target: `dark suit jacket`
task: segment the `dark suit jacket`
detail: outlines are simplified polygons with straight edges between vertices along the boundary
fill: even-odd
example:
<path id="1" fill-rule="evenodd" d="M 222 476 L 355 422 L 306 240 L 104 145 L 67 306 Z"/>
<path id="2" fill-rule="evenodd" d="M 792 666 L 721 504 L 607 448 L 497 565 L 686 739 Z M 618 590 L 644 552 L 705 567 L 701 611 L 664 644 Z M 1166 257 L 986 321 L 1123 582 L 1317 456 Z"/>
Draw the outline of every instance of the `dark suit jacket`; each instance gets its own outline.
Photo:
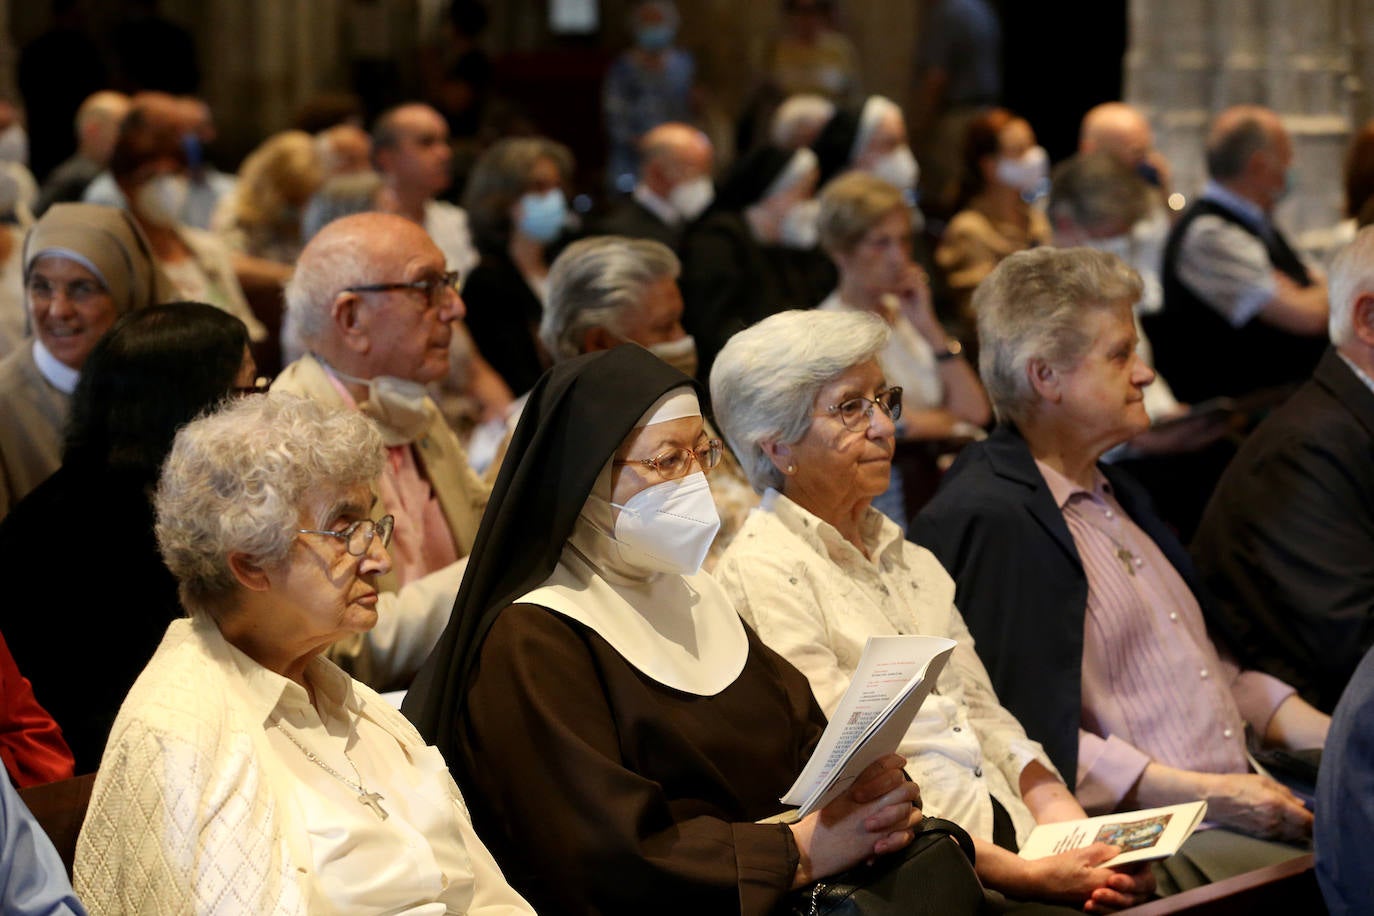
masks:
<path id="1" fill-rule="evenodd" d="M 1374 640 L 1374 395 L 1333 350 L 1326 351 L 1312 378 L 1252 432 L 1222 477 L 1206 509 L 1193 544 L 1194 558 L 1216 600 L 1209 622 L 1228 641 L 1243 665 L 1266 671 L 1295 686 L 1305 699 L 1326 712 L 1332 711 L 1352 673 Z"/>
<path id="2" fill-rule="evenodd" d="M 695 337 L 699 360 L 698 379 L 707 384 L 715 356 L 733 334 L 782 310 L 811 308 L 819 304 L 835 287 L 838 275 L 826 256 L 817 249 L 801 250 L 758 243 L 743 216 L 737 213 L 718 209 L 709 211 L 687 229 L 681 246 L 682 271 L 679 283 L 684 300 L 683 326 Z"/>
<path id="3" fill-rule="evenodd" d="M 647 239 L 660 242 L 675 250 L 681 241 L 682 227 L 667 224 L 633 198 L 626 198 L 593 224 L 590 234 L 601 235 L 615 235 Z"/>
<path id="4" fill-rule="evenodd" d="M 909 538 L 931 550 L 956 581 L 956 603 L 969 626 L 1001 702 L 1017 717 L 1030 736 L 1043 744 L 1055 765 L 1070 785 L 1076 777 L 1081 701 L 1081 667 L 1088 583 L 1070 531 L 1022 436 L 1012 427 L 1000 424 L 986 441 L 967 446 L 945 476 L 938 491 L 913 522 Z M 1203 603 L 1200 584 L 1185 550 L 1154 511 L 1144 490 L 1121 470 L 1099 464 L 1121 506 L 1156 543 Z"/>
<path id="5" fill-rule="evenodd" d="M 542 304 L 509 256 L 501 251 L 484 251 L 480 262 L 463 285 L 462 295 L 466 308 L 466 323 L 477 349 L 517 396 L 529 390 L 547 367 L 548 361 L 538 340 L 538 330 L 542 315 Z"/>

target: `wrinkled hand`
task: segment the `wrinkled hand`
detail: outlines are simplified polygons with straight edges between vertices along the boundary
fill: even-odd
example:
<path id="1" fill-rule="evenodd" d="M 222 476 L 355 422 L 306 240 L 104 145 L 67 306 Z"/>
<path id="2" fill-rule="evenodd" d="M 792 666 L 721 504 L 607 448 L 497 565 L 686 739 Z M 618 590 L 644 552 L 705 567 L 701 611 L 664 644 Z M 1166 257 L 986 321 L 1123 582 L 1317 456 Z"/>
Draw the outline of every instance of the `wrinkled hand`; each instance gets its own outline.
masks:
<path id="1" fill-rule="evenodd" d="M 864 770 L 851 788 L 822 809 L 791 826 L 801 856 L 792 886 L 800 887 L 853 866 L 865 860 L 901 849 L 913 839 L 912 829 L 921 819 L 919 787 L 904 777 L 905 760 L 898 755 L 890 755 L 876 761 Z"/>
<path id="2" fill-rule="evenodd" d="M 1255 774 L 1214 774 L 1209 777 L 1207 818 L 1262 838 L 1298 841 L 1311 837 L 1313 815 L 1290 789 L 1268 777 Z"/>
<path id="3" fill-rule="evenodd" d="M 1120 848 L 1103 843 L 1096 843 L 1090 846 L 1031 861 L 1027 865 L 1029 873 L 1025 887 L 1017 889 L 1021 895 L 1029 898 L 1082 905 L 1086 911 L 1098 913 L 1121 909 L 1143 903 L 1152 893 L 1156 884 L 1148 866 L 1129 865 L 1120 869 L 1103 867 L 1102 863 L 1119 854 Z"/>
<path id="4" fill-rule="evenodd" d="M 902 313 L 921 334 L 933 343 L 943 344 L 945 333 L 934 313 L 933 300 L 928 278 L 924 270 L 912 262 L 907 264 L 888 293 L 894 297 Z"/>

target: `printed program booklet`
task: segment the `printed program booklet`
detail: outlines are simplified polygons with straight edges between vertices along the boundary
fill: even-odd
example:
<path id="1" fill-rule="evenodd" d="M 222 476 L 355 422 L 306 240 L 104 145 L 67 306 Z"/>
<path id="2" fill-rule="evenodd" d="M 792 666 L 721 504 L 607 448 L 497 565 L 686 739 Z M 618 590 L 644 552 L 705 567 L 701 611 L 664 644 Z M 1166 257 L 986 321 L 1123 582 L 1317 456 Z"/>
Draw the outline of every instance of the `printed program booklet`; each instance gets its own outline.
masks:
<path id="1" fill-rule="evenodd" d="M 1020 856 L 1027 859 L 1036 859 L 1103 842 L 1120 847 L 1123 852 L 1101 865 L 1112 866 L 1167 857 L 1174 854 L 1204 818 L 1207 806 L 1204 800 L 1182 804 L 1113 814 L 1059 823 L 1042 824 L 1035 827 L 1020 850 Z"/>
<path id="2" fill-rule="evenodd" d="M 923 702 L 932 689 L 957 643 L 947 638 L 915 635 L 869 637 L 853 678 L 805 768 L 781 802 L 799 807 L 776 818 L 784 823 L 798 820 L 821 808 L 848 789 L 864 769 L 874 761 L 896 750 Z"/>

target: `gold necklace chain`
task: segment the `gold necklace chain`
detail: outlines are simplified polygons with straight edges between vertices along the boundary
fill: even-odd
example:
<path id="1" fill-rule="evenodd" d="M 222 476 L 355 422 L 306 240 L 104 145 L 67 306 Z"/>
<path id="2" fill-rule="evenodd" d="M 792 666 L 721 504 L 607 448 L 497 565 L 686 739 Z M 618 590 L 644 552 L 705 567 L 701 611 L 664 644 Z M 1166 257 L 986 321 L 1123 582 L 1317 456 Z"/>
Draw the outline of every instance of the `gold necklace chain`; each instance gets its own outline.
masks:
<path id="1" fill-rule="evenodd" d="M 1126 572 L 1132 577 L 1136 576 L 1136 570 L 1143 566 L 1144 560 L 1126 546 L 1122 541 L 1104 527 L 1099 525 L 1085 513 L 1081 517 L 1088 527 L 1109 539 L 1115 547 L 1114 555 L 1122 564 Z M 1114 515 L 1118 516 L 1125 514 L 1111 508 Z"/>
<path id="2" fill-rule="evenodd" d="M 368 792 L 363 784 L 359 771 L 345 750 L 343 754 L 357 777 L 358 783 L 350 781 L 302 744 L 283 727 L 280 719 L 274 719 L 274 724 L 280 732 L 310 760 L 326 772 L 358 793 L 358 801 L 372 810 L 382 820 L 386 820 L 390 814 L 379 804 L 385 797 L 375 792 Z"/>

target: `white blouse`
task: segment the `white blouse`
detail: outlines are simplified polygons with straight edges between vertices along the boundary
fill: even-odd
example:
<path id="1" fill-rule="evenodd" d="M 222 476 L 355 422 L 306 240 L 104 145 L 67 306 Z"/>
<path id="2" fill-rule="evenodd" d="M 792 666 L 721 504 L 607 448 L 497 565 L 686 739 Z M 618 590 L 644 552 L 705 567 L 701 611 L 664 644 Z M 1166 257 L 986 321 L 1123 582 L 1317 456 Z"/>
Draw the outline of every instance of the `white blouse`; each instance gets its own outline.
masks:
<path id="1" fill-rule="evenodd" d="M 714 573 L 747 621 L 765 643 L 806 674 L 821 708 L 831 715 L 850 682 L 869 635 L 921 634 L 951 638 L 958 643 L 932 694 L 927 698 L 897 752 L 907 758 L 907 771 L 921 787 L 925 813 L 956 821 L 978 839 L 992 840 L 992 796 L 1009 812 L 1020 843 L 1036 823 L 1019 794 L 1020 773 L 1033 760 L 1056 772 L 1045 753 L 998 700 L 966 626 L 954 603 L 954 582 L 930 552 L 904 539 L 897 525 L 870 508 L 863 522 L 863 535 L 871 560 L 828 524 L 770 488 L 721 559 Z"/>
<path id="2" fill-rule="evenodd" d="M 264 768 L 264 775 L 290 774 L 288 782 L 274 787 L 279 798 L 294 798 L 305 827 L 313 863 L 314 899 L 327 901 L 340 912 L 401 913 L 434 916 L 446 913 L 531 914 L 528 904 L 507 884 L 499 868 L 474 832 L 467 811 L 438 750 L 431 746 L 406 748 L 372 718 L 353 690 L 351 680 L 333 667 L 313 664 L 306 670 L 317 700 L 313 706 L 301 685 L 249 662 L 240 666 L 251 691 L 273 705 L 264 725 L 268 744 L 279 757 L 280 767 Z M 293 738 L 340 775 L 383 797 L 380 804 L 389 816 L 383 820 L 359 799 L 358 792 L 308 758 Z"/>

